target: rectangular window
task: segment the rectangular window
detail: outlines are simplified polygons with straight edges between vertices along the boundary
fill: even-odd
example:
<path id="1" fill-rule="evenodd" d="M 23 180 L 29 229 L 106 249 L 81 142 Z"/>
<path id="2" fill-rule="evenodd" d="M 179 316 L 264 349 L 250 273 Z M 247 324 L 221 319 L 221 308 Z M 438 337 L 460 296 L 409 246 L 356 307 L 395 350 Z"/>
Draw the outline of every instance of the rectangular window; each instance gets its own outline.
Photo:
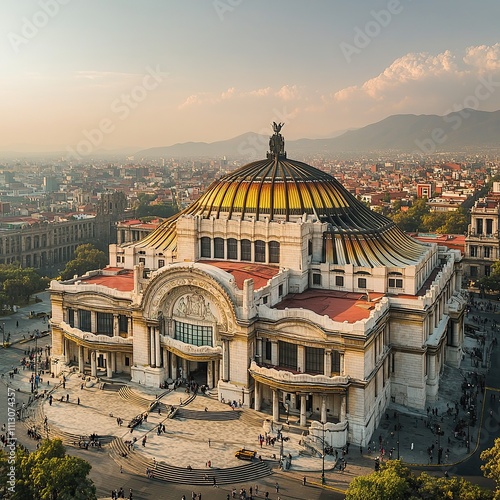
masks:
<path id="1" fill-rule="evenodd" d="M 340 359 L 341 355 L 339 351 L 332 351 L 331 355 L 332 359 L 332 373 L 336 373 L 340 374 Z"/>
<path id="2" fill-rule="evenodd" d="M 493 232 L 493 219 L 486 219 L 486 233 L 487 235 L 491 235 Z"/>
<path id="3" fill-rule="evenodd" d="M 491 274 L 491 266 L 489 265 L 485 265 L 484 272 L 485 270 L 485 276 L 490 276 Z"/>
<path id="4" fill-rule="evenodd" d="M 322 349 L 310 347 L 306 347 L 305 350 L 306 363 L 305 370 L 306 373 L 315 374 L 324 374 L 324 350 Z"/>
<path id="5" fill-rule="evenodd" d="M 270 241 L 269 244 L 269 263 L 279 263 L 280 259 L 280 243 L 276 241 Z"/>
<path id="6" fill-rule="evenodd" d="M 214 241 L 214 258 L 220 259 L 224 259 L 224 239 L 222 238 L 215 238 Z"/>
<path id="7" fill-rule="evenodd" d="M 141 257 L 140 259 L 139 257 L 139 264 L 145 264 L 145 258 Z"/>
<path id="8" fill-rule="evenodd" d="M 159 259 L 158 262 L 158 268 L 161 268 L 165 266 L 165 260 L 163 259 Z"/>
<path id="9" fill-rule="evenodd" d="M 251 259 L 251 244 L 250 240 L 242 240 L 241 243 L 241 260 L 244 261 L 250 261 Z"/>
<path id="10" fill-rule="evenodd" d="M 471 278 L 476 278 L 478 275 L 478 267 L 476 266 L 471 266 L 470 269 L 470 274 Z"/>
<path id="11" fill-rule="evenodd" d="M 470 246 L 470 256 L 473 257 L 477 257 L 478 255 L 477 248 L 479 247 L 475 246 Z"/>
<path id="12" fill-rule="evenodd" d="M 130 366 L 130 359 L 129 357 L 125 357 L 125 366 Z"/>
<path id="13" fill-rule="evenodd" d="M 255 259 L 254 257 L 255 262 L 265 262 L 265 258 L 266 258 L 265 254 L 266 244 L 265 242 L 261 240 L 257 240 L 254 245 L 255 253 Z"/>
<path id="14" fill-rule="evenodd" d="M 491 256 L 491 247 L 484 247 L 484 258 L 490 258 Z"/>
<path id="15" fill-rule="evenodd" d="M 283 286 L 281 283 L 278 288 L 278 293 L 279 297 L 282 297 L 283 295 Z"/>
<path id="16" fill-rule="evenodd" d="M 79 325 L 79 329 L 83 331 L 90 332 L 91 332 L 91 311 L 87 310 L 79 310 L 78 313 Z"/>
<path id="17" fill-rule="evenodd" d="M 342 276 L 335 276 L 335 286 L 343 287 L 344 285 L 344 277 Z"/>
<path id="18" fill-rule="evenodd" d="M 279 341 L 278 345 L 279 353 L 279 366 L 282 367 L 297 370 L 297 351 L 298 353 L 297 345 L 285 342 Z"/>
<path id="19" fill-rule="evenodd" d="M 212 326 L 208 326 L 196 325 L 175 321 L 175 339 L 176 339 L 187 344 L 198 346 L 213 346 Z"/>
<path id="20" fill-rule="evenodd" d="M 367 285 L 366 278 L 358 278 L 358 288 L 366 289 Z"/>
<path id="21" fill-rule="evenodd" d="M 74 318 L 75 314 L 74 316 L 75 311 L 72 309 L 68 309 L 68 321 L 67 321 L 70 327 L 74 327 L 75 325 Z"/>
<path id="22" fill-rule="evenodd" d="M 228 259 L 237 260 L 237 240 L 233 238 L 231 238 L 227 240 L 227 257 Z"/>
<path id="23" fill-rule="evenodd" d="M 204 258 L 211 258 L 211 239 L 207 237 L 202 237 L 201 240 L 201 257 Z"/>
<path id="24" fill-rule="evenodd" d="M 113 313 L 107 313 L 97 312 L 97 334 L 104 335 L 113 336 Z"/>
<path id="25" fill-rule="evenodd" d="M 118 319 L 119 323 L 119 332 L 122 333 L 128 333 L 128 317 L 125 315 L 119 315 Z"/>
<path id="26" fill-rule="evenodd" d="M 477 234 L 483 234 L 483 219 L 476 219 L 476 230 Z"/>
<path id="27" fill-rule="evenodd" d="M 321 274 L 313 274 L 313 285 L 321 285 Z"/>
<path id="28" fill-rule="evenodd" d="M 392 288 L 403 288 L 403 281 L 402 279 L 398 279 L 390 278 L 389 281 L 389 287 Z"/>
<path id="29" fill-rule="evenodd" d="M 267 295 L 263 297 L 263 304 L 267 304 L 268 302 L 268 297 Z"/>
<path id="30" fill-rule="evenodd" d="M 267 340 L 265 342 L 265 359 L 269 361 L 272 359 L 272 345 L 271 341 Z"/>

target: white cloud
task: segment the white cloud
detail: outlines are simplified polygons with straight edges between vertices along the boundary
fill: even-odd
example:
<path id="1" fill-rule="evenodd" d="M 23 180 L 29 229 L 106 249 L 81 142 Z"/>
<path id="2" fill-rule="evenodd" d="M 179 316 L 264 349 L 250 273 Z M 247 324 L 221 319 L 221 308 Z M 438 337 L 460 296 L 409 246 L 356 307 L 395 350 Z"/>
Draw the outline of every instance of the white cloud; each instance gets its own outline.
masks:
<path id="1" fill-rule="evenodd" d="M 259 98 L 271 96 L 273 95 L 283 100 L 287 101 L 299 98 L 299 91 L 297 85 L 285 85 L 275 92 L 271 87 L 266 87 L 248 91 L 238 91 L 234 86 L 223 91 L 219 94 L 203 92 L 194 94 L 186 98 L 177 108 L 182 109 L 193 105 L 210 104 L 214 104 L 232 99 L 255 98 Z"/>
<path id="2" fill-rule="evenodd" d="M 477 69 L 481 72 L 490 71 L 500 71 L 500 43 L 496 43 L 495 45 L 491 46 L 484 45 L 468 47 L 466 50 L 466 54 L 463 59 L 464 63 Z"/>
<path id="3" fill-rule="evenodd" d="M 286 101 L 294 100 L 298 98 L 299 96 L 299 91 L 296 85 L 284 85 L 277 91 L 275 95 L 282 99 Z"/>

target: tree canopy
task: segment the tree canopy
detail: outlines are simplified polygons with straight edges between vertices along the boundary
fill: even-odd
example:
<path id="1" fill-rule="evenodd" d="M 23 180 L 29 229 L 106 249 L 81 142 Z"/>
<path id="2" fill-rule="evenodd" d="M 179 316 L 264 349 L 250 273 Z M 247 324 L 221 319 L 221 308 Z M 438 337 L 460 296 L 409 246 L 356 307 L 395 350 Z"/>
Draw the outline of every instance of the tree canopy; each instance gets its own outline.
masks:
<path id="1" fill-rule="evenodd" d="M 364 500 L 370 498 L 375 498 L 381 500 L 451 500 L 455 499 L 466 500 L 489 500 L 493 498 L 493 493 L 483 489 L 461 478 L 455 477 L 451 478 L 431 476 L 424 472 L 417 476 L 406 466 L 398 460 L 391 460 L 381 465 L 380 470 L 366 476 L 360 476 L 353 479 L 346 493 L 346 500 Z"/>
<path id="2" fill-rule="evenodd" d="M 486 477 L 494 480 L 496 484 L 495 497 L 494 495 L 495 500 L 500 500 L 500 438 L 496 438 L 493 447 L 485 450 L 481 453 L 480 458 L 486 463 L 480 467 Z"/>
<path id="3" fill-rule="evenodd" d="M 156 217 L 167 218 L 175 214 L 179 211 L 177 206 L 175 205 L 164 203 L 153 203 L 157 199 L 157 195 L 153 194 L 140 193 L 138 196 L 138 200 L 135 207 L 135 215 L 137 218 L 141 218 L 149 216 Z"/>
<path id="4" fill-rule="evenodd" d="M 97 498 L 94 483 L 87 477 L 92 467 L 88 462 L 80 458 L 67 455 L 61 440 L 44 440 L 39 449 L 31 453 L 17 448 L 15 456 L 15 486 L 10 486 L 2 482 L 1 487 L 8 490 L 8 498 L 15 500 L 93 500 Z M 0 456 L 0 471 L 10 466 L 6 453 L 2 452 Z"/>
<path id="5" fill-rule="evenodd" d="M 74 259 L 68 262 L 61 274 L 61 279 L 65 280 L 73 278 L 74 275 L 80 276 L 91 270 L 100 269 L 106 266 L 108 260 L 105 253 L 95 247 L 94 245 L 87 243 L 78 246 L 75 250 L 75 254 Z"/>
<path id="6" fill-rule="evenodd" d="M 48 285 L 48 279 L 40 276 L 34 268 L 22 268 L 16 264 L 2 264 L 0 267 L 0 303 L 5 304 L 11 307 L 15 304 L 22 304 L 28 302 L 32 294 L 45 290 Z"/>
<path id="7" fill-rule="evenodd" d="M 426 199 L 422 198 L 414 201 L 412 206 L 406 211 L 401 211 L 401 202 L 394 203 L 388 216 L 403 230 L 409 232 L 435 232 L 443 234 L 463 234 L 467 231 L 468 223 L 468 216 L 467 211 L 460 207 L 457 211 L 441 212 L 431 212 Z"/>
<path id="8" fill-rule="evenodd" d="M 491 290 L 496 292 L 500 291 L 500 261 L 496 261 L 492 266 L 490 276 L 486 276 L 480 279 L 479 282 L 480 286 L 485 290 Z"/>

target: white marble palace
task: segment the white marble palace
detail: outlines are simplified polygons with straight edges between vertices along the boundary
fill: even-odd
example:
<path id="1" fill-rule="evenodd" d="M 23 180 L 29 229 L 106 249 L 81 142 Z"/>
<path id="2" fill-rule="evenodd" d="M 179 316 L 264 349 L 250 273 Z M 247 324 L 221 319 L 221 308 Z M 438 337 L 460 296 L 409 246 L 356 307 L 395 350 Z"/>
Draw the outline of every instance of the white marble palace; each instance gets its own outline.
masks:
<path id="1" fill-rule="evenodd" d="M 421 409 L 436 398 L 444 364 L 457 366 L 461 363 L 465 300 L 461 292 L 461 256 L 458 251 L 419 242 L 404 234 L 392 221 L 368 209 L 331 176 L 304 163 L 287 159 L 280 124 L 275 124 L 267 158 L 247 165 L 214 182 L 196 202 L 164 223 L 139 242 L 110 246 L 110 266 L 66 282 L 51 282 L 53 352 L 60 366 L 68 363 L 91 376 L 130 376 L 133 381 L 158 388 L 179 378 L 193 378 L 217 393 L 220 401 L 234 401 L 272 415 L 274 421 L 287 419 L 304 427 L 319 422 L 333 433 L 329 441 L 338 447 L 348 442 L 365 446 L 390 402 Z"/>

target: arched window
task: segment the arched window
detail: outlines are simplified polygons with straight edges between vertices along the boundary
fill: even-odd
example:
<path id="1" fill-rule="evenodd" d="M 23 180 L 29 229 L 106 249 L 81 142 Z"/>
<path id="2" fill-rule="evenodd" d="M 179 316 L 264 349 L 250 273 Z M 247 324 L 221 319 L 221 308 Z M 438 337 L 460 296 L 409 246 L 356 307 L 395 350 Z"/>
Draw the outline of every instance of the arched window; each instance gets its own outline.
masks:
<path id="1" fill-rule="evenodd" d="M 208 237 L 202 237 L 201 240 L 201 257 L 210 258 L 211 258 L 211 239 Z"/>
<path id="2" fill-rule="evenodd" d="M 265 262 L 265 252 L 266 246 L 265 242 L 261 240 L 256 240 L 254 246 L 255 244 L 255 262 Z"/>
<path id="3" fill-rule="evenodd" d="M 214 258 L 217 258 L 224 259 L 224 239 L 222 238 L 215 238 L 214 241 Z"/>
<path id="4" fill-rule="evenodd" d="M 229 238 L 227 241 L 227 259 L 230 259 L 237 260 L 237 240 L 233 238 Z"/>
<path id="5" fill-rule="evenodd" d="M 244 239 L 245 240 L 241 240 L 241 260 L 244 261 L 251 261 L 251 244 L 250 240 Z"/>
<path id="6" fill-rule="evenodd" d="M 269 244 L 269 263 L 279 263 L 280 261 L 280 243 L 276 241 L 270 241 Z"/>

